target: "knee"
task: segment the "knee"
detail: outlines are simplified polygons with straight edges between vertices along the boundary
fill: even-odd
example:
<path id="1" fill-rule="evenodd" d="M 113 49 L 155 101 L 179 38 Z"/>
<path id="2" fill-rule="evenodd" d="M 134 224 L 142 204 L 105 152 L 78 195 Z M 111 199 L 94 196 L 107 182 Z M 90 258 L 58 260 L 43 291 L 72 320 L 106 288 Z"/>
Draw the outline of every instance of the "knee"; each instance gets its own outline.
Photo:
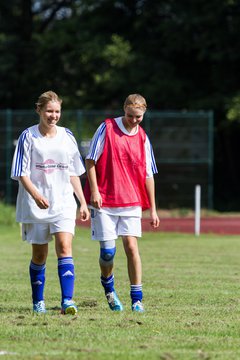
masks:
<path id="1" fill-rule="evenodd" d="M 34 264 L 41 265 L 45 263 L 46 261 L 47 256 L 44 254 L 36 254 L 32 256 L 32 261 Z"/>
<path id="2" fill-rule="evenodd" d="M 48 244 L 39 245 L 33 244 L 32 247 L 32 261 L 34 264 L 41 265 L 45 263 L 47 258 L 48 252 Z"/>
<path id="3" fill-rule="evenodd" d="M 113 264 L 113 260 L 116 252 L 116 247 L 112 248 L 107 248 L 109 249 L 101 248 L 100 251 L 100 256 L 99 260 L 100 264 L 104 266 L 108 266 Z"/>
<path id="4" fill-rule="evenodd" d="M 70 242 L 63 242 L 61 243 L 57 243 L 56 246 L 56 253 L 58 258 L 67 257 L 72 257 L 72 247 Z"/>
<path id="5" fill-rule="evenodd" d="M 138 247 L 137 243 L 135 242 L 129 242 L 124 244 L 125 254 L 126 252 L 127 257 L 134 257 L 138 255 L 139 254 Z"/>

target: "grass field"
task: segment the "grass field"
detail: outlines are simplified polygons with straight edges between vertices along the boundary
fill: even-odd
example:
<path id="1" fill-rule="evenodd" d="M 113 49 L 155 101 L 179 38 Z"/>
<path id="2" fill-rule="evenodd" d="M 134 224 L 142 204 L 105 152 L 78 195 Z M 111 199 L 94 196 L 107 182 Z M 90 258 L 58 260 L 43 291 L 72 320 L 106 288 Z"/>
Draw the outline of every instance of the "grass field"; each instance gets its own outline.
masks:
<path id="1" fill-rule="evenodd" d="M 0 359 L 63 360 L 87 359 L 92 360 L 128 360 L 133 359 L 183 360 L 208 359 L 235 360 L 240 359 L 240 263 L 239 259 L 240 239 L 236 236 L 225 237 L 205 235 L 198 237 L 180 234 L 146 233 L 140 241 L 143 269 L 144 300 L 146 312 L 142 314 L 133 314 L 130 309 L 129 286 L 126 268 L 126 261 L 120 240 L 117 244 L 117 251 L 115 265 L 115 280 L 118 293 L 125 307 L 125 311 L 121 313 L 113 313 L 108 309 L 99 280 L 98 259 L 98 244 L 90 240 L 89 229 L 78 229 L 74 242 L 74 252 L 76 271 L 75 299 L 79 307 L 79 314 L 73 317 L 60 315 L 60 293 L 57 275 L 57 263 L 52 242 L 47 263 L 47 276 L 45 296 L 48 313 L 44 316 L 32 316 L 31 298 L 28 271 L 31 250 L 30 246 L 21 241 L 18 227 L 0 221 L 1 231 L 0 243 L 1 249 L 0 294 Z"/>

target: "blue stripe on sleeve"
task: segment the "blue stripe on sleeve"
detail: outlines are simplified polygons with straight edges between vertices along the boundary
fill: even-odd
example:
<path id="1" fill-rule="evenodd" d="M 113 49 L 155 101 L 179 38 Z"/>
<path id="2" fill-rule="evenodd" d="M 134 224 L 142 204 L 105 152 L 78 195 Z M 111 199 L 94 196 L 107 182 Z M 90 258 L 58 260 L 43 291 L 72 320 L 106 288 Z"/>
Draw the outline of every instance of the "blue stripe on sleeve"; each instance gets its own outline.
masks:
<path id="1" fill-rule="evenodd" d="M 73 134 L 71 130 L 67 128 L 65 128 L 65 131 L 69 134 L 73 136 Z"/>
<path id="2" fill-rule="evenodd" d="M 79 157 L 82 164 L 85 170 L 85 164 L 81 155 L 81 153 Z"/>
<path id="3" fill-rule="evenodd" d="M 75 145 L 77 145 L 77 142 L 72 132 L 70 132 L 72 131 L 67 128 L 65 128 L 65 130 L 70 139 L 74 142 Z"/>
<path id="4" fill-rule="evenodd" d="M 65 128 L 66 133 L 68 134 L 70 138 L 74 143 L 77 147 L 78 149 L 78 145 L 75 137 L 72 132 L 72 131 L 67 128 Z M 79 151 L 79 157 L 82 164 L 85 170 L 85 165 L 81 155 Z"/>
<path id="5" fill-rule="evenodd" d="M 16 158 L 15 163 L 14 172 L 14 176 L 21 176 L 22 170 L 23 161 L 24 149 L 24 143 L 26 139 L 26 137 L 29 131 L 27 128 L 20 136 L 18 143 Z"/>
<path id="6" fill-rule="evenodd" d="M 153 174 L 159 173 L 158 172 L 156 164 L 154 155 L 152 146 L 150 143 L 151 151 L 151 166 Z"/>
<path id="7" fill-rule="evenodd" d="M 97 149 L 97 145 L 99 141 L 100 138 L 101 140 L 101 137 L 106 128 L 106 124 L 104 121 L 99 127 L 96 132 L 93 139 L 93 143 L 91 145 L 91 150 L 89 158 L 93 160 L 95 160 L 96 156 Z"/>

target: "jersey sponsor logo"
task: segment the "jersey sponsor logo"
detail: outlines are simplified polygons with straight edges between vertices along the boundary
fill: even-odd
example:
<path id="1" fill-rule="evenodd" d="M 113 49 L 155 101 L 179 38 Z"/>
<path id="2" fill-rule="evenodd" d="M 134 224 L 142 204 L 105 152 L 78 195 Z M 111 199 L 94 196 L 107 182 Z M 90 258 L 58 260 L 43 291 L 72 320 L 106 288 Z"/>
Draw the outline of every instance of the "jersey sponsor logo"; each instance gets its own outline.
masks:
<path id="1" fill-rule="evenodd" d="M 42 171 L 43 171 L 48 174 L 49 174 L 55 171 L 56 170 L 67 170 L 68 168 L 68 164 L 62 163 L 58 163 L 51 159 L 48 159 L 42 163 L 36 163 L 36 169 Z"/>

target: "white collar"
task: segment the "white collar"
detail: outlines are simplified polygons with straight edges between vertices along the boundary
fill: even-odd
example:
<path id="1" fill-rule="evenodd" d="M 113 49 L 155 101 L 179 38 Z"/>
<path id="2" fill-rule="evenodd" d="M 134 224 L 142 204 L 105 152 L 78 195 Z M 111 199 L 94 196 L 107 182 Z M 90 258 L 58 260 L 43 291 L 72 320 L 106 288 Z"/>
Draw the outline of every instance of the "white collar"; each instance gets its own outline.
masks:
<path id="1" fill-rule="evenodd" d="M 116 117 L 118 118 L 114 118 L 115 121 L 121 131 L 125 134 L 129 136 L 133 136 L 137 134 L 138 132 L 138 126 L 137 124 L 136 130 L 135 132 L 130 134 L 126 128 L 125 127 L 122 120 L 124 118 L 120 117 Z"/>

